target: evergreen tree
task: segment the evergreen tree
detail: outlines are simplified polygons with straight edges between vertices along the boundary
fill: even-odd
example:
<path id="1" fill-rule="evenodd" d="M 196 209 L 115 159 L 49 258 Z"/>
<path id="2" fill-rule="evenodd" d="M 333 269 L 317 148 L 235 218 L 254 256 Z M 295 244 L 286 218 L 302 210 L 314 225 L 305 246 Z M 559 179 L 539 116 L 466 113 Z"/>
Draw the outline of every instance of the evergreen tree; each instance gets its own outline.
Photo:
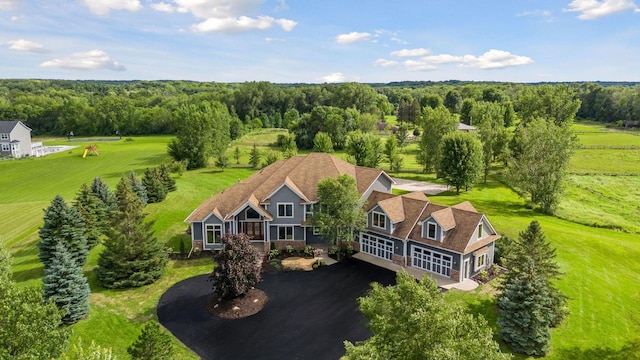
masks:
<path id="1" fill-rule="evenodd" d="M 88 253 L 87 241 L 84 235 L 85 231 L 85 225 L 81 216 L 75 207 L 70 207 L 59 194 L 57 195 L 45 211 L 44 220 L 44 225 L 39 231 L 40 240 L 38 244 L 40 261 L 47 267 L 51 262 L 54 252 L 55 246 L 59 243 L 65 246 L 70 256 L 77 265 L 82 267 L 87 259 Z"/>
<path id="2" fill-rule="evenodd" d="M 543 356 L 550 350 L 550 335 L 549 328 L 553 319 L 553 315 L 551 311 L 552 301 L 546 282 L 536 271 L 532 259 L 521 265 L 524 271 L 515 276 L 508 276 L 500 287 L 502 291 L 497 300 L 500 315 L 497 322 L 501 329 L 499 333 L 500 337 L 510 346 L 513 351 L 531 356 Z"/>
<path id="3" fill-rule="evenodd" d="M 146 168 L 142 180 L 142 181 L 147 193 L 147 199 L 148 203 L 156 203 L 161 202 L 165 199 L 167 194 L 167 190 L 162 181 L 160 168 Z"/>
<path id="4" fill-rule="evenodd" d="M 109 188 L 109 186 L 99 177 L 95 177 L 91 186 L 91 190 L 103 203 L 107 212 L 109 212 L 116 207 L 116 199 L 114 195 Z"/>
<path id="5" fill-rule="evenodd" d="M 142 181 L 132 169 L 128 174 L 127 179 L 129 180 L 131 187 L 136 195 L 140 198 L 142 204 L 146 206 L 148 202 L 147 190 Z"/>
<path id="6" fill-rule="evenodd" d="M 318 132 L 315 136 L 313 142 L 314 143 L 313 148 L 313 152 L 319 152 L 332 153 L 334 152 L 332 140 L 328 134 L 323 132 Z"/>
<path id="7" fill-rule="evenodd" d="M 99 283 L 104 287 L 111 288 L 118 288 L 137 287 L 155 282 L 164 273 L 168 258 L 162 246 L 153 235 L 153 222 L 145 221 L 144 206 L 138 197 L 133 191 L 129 182 L 126 178 L 122 178 L 117 187 L 117 209 L 114 213 L 113 223 L 107 234 L 104 251 L 100 255 L 96 272 Z"/>
<path id="8" fill-rule="evenodd" d="M 255 169 L 259 166 L 261 159 L 261 154 L 259 150 L 258 150 L 256 145 L 254 142 L 252 149 L 250 153 L 249 163 L 253 169 Z"/>
<path id="9" fill-rule="evenodd" d="M 170 176 L 170 172 L 169 167 L 165 164 L 164 163 L 159 166 L 159 171 L 160 179 L 164 186 L 167 192 L 172 192 L 177 190 L 176 183 L 176 181 Z"/>
<path id="10" fill-rule="evenodd" d="M 234 158 L 236 161 L 236 165 L 239 165 L 240 163 L 241 152 L 238 146 L 236 146 L 234 153 Z"/>
<path id="11" fill-rule="evenodd" d="M 171 341 L 171 336 L 164 332 L 156 321 L 150 320 L 143 326 L 142 331 L 136 340 L 127 350 L 132 359 L 137 360 L 163 360 L 172 358 L 174 351 L 173 345 Z"/>
<path id="12" fill-rule="evenodd" d="M 260 279 L 261 266 L 259 261 L 260 257 L 258 250 L 251 245 L 249 236 L 245 234 L 235 234 L 227 233 L 221 239 L 223 246 L 221 250 L 215 253 L 214 257 L 215 267 L 209 278 L 213 283 L 213 287 L 214 293 L 217 298 L 222 300 L 234 298 L 244 294 L 256 285 Z"/>
<path id="13" fill-rule="evenodd" d="M 229 167 L 229 157 L 227 156 L 225 151 L 220 151 L 222 152 L 219 152 L 216 159 L 215 166 L 219 167 L 222 171 L 223 170 L 228 167 Z"/>
<path id="14" fill-rule="evenodd" d="M 81 186 L 80 192 L 76 196 L 74 205 L 84 222 L 85 226 L 84 235 L 86 239 L 88 248 L 91 249 L 99 243 L 100 237 L 106 230 L 108 222 L 107 215 L 107 210 L 102 201 L 98 198 L 96 194 L 92 192 L 88 185 L 86 183 Z"/>
<path id="15" fill-rule="evenodd" d="M 49 264 L 44 268 L 45 276 L 43 280 L 44 299 L 52 299 L 58 308 L 63 311 L 62 322 L 67 325 L 75 323 L 87 316 L 89 309 L 89 302 L 90 290 L 88 282 L 82 271 L 81 267 L 73 261 L 64 245 L 58 243 L 55 247 Z"/>

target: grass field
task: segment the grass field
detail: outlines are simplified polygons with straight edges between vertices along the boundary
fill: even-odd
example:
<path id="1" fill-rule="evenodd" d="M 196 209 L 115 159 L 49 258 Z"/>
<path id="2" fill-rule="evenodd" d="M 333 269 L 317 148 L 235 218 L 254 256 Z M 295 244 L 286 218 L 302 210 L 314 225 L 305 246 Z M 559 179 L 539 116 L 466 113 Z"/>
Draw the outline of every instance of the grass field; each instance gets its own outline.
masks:
<path id="1" fill-rule="evenodd" d="M 624 190 L 637 187 L 637 178 L 630 176 L 588 175 L 572 175 L 569 180 L 576 182 L 561 204 L 560 215 L 570 221 L 538 213 L 524 207 L 525 201 L 493 178 L 458 196 L 448 193 L 430 197 L 435 203 L 452 204 L 468 200 L 479 210 L 485 212 L 500 233 L 514 237 L 534 219 L 539 221 L 548 238 L 557 249 L 559 263 L 566 274 L 558 284 L 569 297 L 571 314 L 561 327 L 552 331 L 553 351 L 548 357 L 552 359 L 575 358 L 629 358 L 627 351 L 632 349 L 640 331 L 640 238 L 635 234 L 587 226 L 599 218 L 610 222 L 619 221 L 627 232 L 639 223 L 634 207 L 640 205 L 640 193 Z M 7 176 L 0 177 L 0 235 L 8 245 L 13 256 L 14 278 L 20 285 L 40 284 L 41 266 L 37 258 L 37 229 L 42 223 L 42 211 L 58 192 L 70 202 L 83 182 L 90 182 L 94 176 L 102 176 L 113 188 L 120 177 L 132 169 L 138 172 L 166 160 L 167 137 L 149 137 L 125 141 L 97 143 L 100 156 L 82 159 L 80 149 L 36 159 L 0 162 L 0 171 Z M 91 252 L 85 271 L 90 280 L 92 289 L 90 317 L 74 325 L 74 337 L 81 336 L 86 343 L 93 339 L 99 344 L 112 347 L 116 355 L 126 359 L 126 347 L 134 341 L 143 322 L 155 316 L 155 308 L 162 293 L 173 284 L 189 277 L 211 271 L 212 263 L 207 259 L 184 261 L 171 261 L 166 275 L 156 283 L 139 289 L 114 291 L 98 288 L 92 271 L 100 250 L 100 246 Z M 156 234 L 162 242 L 177 249 L 181 238 L 189 239 L 184 232 L 186 225 L 182 221 L 201 201 L 251 174 L 251 170 L 244 167 L 233 167 L 221 172 L 216 167 L 187 172 L 177 179 L 178 191 L 171 193 L 163 203 L 150 205 L 146 208 L 155 223 Z M 494 326 L 496 316 L 491 287 L 484 286 L 472 293 L 450 292 L 446 296 L 461 302 L 477 313 L 485 315 Z M 255 141 L 264 151 L 277 136 L 278 131 L 268 131 L 266 135 L 254 134 L 233 143 L 229 153 L 231 158 L 236 145 L 242 150 L 241 165 L 248 162 L 248 151 Z M 434 175 L 422 175 L 410 168 L 400 176 L 433 181 Z M 198 358 L 179 344 L 179 359 Z M 404 163 L 413 165 L 414 155 L 408 155 Z M 625 199 L 625 207 L 619 211 L 621 199 Z"/>

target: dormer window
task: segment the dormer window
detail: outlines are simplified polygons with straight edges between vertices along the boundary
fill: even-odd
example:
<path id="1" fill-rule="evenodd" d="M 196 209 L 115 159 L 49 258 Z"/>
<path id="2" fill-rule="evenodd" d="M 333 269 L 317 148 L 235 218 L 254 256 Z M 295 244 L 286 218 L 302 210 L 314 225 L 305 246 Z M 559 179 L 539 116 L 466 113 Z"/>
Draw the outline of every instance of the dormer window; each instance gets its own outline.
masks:
<path id="1" fill-rule="evenodd" d="M 437 228 L 437 224 L 433 222 L 427 222 L 426 237 L 426 238 L 434 240 L 436 240 Z"/>
<path id="2" fill-rule="evenodd" d="M 377 212 L 373 212 L 372 217 L 372 226 L 378 228 L 382 229 L 386 229 L 386 215 L 383 213 Z"/>
<path id="3" fill-rule="evenodd" d="M 478 227 L 478 239 L 481 239 L 483 236 L 483 226 L 481 222 Z"/>

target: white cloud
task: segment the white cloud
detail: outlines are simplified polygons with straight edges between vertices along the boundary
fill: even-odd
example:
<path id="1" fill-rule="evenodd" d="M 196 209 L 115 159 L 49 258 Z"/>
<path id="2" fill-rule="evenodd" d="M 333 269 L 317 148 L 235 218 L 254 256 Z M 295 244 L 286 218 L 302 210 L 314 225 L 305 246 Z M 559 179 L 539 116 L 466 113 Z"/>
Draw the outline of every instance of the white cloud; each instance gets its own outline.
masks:
<path id="1" fill-rule="evenodd" d="M 278 24 L 286 31 L 292 30 L 297 24 L 296 22 L 284 19 L 277 19 L 267 16 L 259 16 L 256 18 L 252 18 L 245 16 L 241 16 L 237 18 L 228 17 L 226 18 L 209 18 L 202 22 L 192 26 L 192 30 L 199 32 L 237 32 L 251 30 L 265 30 L 271 28 L 274 24 Z"/>
<path id="2" fill-rule="evenodd" d="M 393 56 L 400 57 L 416 57 L 428 55 L 431 52 L 427 49 L 423 48 L 415 48 L 413 49 L 404 49 L 396 51 L 391 52 L 392 57 Z"/>
<path id="3" fill-rule="evenodd" d="M 434 64 L 441 64 L 461 62 L 463 61 L 463 57 L 461 56 L 456 56 L 448 54 L 437 54 L 439 55 L 435 55 L 423 57 L 422 56 L 421 60 L 427 63 Z"/>
<path id="4" fill-rule="evenodd" d="M 176 7 L 170 4 L 162 2 L 158 3 L 152 3 L 151 6 L 154 10 L 162 12 L 172 13 L 177 11 Z"/>
<path id="5" fill-rule="evenodd" d="M 534 62 L 531 58 L 524 56 L 518 56 L 506 51 L 491 49 L 491 50 L 478 57 L 471 55 L 465 55 L 463 58 L 464 65 L 482 69 L 496 69 L 530 64 Z"/>
<path id="6" fill-rule="evenodd" d="M 582 20 L 591 20 L 629 10 L 633 10 L 636 12 L 640 12 L 640 10 L 636 4 L 631 0 L 604 0 L 600 1 L 596 0 L 574 0 L 568 5 L 569 9 L 562 9 L 566 12 L 578 12 L 581 14 L 577 17 Z"/>
<path id="7" fill-rule="evenodd" d="M 397 61 L 384 59 L 382 58 L 378 58 L 380 59 L 375 60 L 374 65 L 376 66 L 387 67 L 391 67 L 398 66 L 399 64 Z"/>
<path id="8" fill-rule="evenodd" d="M 120 10 L 137 11 L 143 8 L 139 0 L 81 0 L 81 2 L 84 6 L 88 7 L 91 12 L 100 15 L 107 15 L 112 10 Z"/>
<path id="9" fill-rule="evenodd" d="M 78 70 L 99 70 L 104 69 L 118 71 L 123 71 L 127 69 L 124 66 L 115 61 L 111 60 L 109 56 L 104 51 L 96 49 L 91 51 L 75 53 L 67 57 L 50 60 L 42 63 L 40 67 L 44 68 Z"/>
<path id="10" fill-rule="evenodd" d="M 9 41 L 4 44 L 10 45 L 9 48 L 13 50 L 30 52 L 37 53 L 47 53 L 51 50 L 46 49 L 42 44 L 22 39 L 18 39 L 20 40 Z"/>
<path id="11" fill-rule="evenodd" d="M 212 18 L 232 18 L 255 12 L 264 0 L 174 0 L 178 7 L 182 8 L 191 13 L 196 17 L 205 19 Z"/>
<path id="12" fill-rule="evenodd" d="M 392 37 L 390 40 L 402 45 L 404 45 L 408 44 L 408 42 L 399 38 L 395 37 Z"/>
<path id="13" fill-rule="evenodd" d="M 330 83 L 335 83 L 344 82 L 345 78 L 345 76 L 340 72 L 336 72 L 327 75 L 320 78 L 323 82 Z"/>
<path id="14" fill-rule="evenodd" d="M 404 65 L 408 70 L 413 71 L 429 71 L 434 70 L 437 68 L 436 67 L 426 62 L 418 60 L 405 60 Z"/>
<path id="15" fill-rule="evenodd" d="M 0 0 L 0 10 L 11 10 L 14 6 L 21 2 L 21 0 Z"/>
<path id="16" fill-rule="evenodd" d="M 345 34 L 341 34 L 335 37 L 336 41 L 337 42 L 341 44 L 351 44 L 357 42 L 366 41 L 371 35 L 370 33 L 366 32 L 350 32 L 352 33 Z"/>

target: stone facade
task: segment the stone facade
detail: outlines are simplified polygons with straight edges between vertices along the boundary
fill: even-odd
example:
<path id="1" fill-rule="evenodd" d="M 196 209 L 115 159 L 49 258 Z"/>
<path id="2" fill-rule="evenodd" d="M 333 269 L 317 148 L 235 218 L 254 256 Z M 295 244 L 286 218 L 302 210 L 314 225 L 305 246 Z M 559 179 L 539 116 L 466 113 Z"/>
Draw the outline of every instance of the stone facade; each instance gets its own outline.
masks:
<path id="1" fill-rule="evenodd" d="M 392 262 L 395 264 L 402 266 L 404 266 L 404 257 L 400 255 L 393 254 L 392 257 Z"/>
<path id="2" fill-rule="evenodd" d="M 276 249 L 281 250 L 285 250 L 287 246 L 291 246 L 296 250 L 304 250 L 304 249 L 306 245 L 304 241 L 296 240 L 270 240 L 272 241 L 270 242 L 274 244 Z"/>

